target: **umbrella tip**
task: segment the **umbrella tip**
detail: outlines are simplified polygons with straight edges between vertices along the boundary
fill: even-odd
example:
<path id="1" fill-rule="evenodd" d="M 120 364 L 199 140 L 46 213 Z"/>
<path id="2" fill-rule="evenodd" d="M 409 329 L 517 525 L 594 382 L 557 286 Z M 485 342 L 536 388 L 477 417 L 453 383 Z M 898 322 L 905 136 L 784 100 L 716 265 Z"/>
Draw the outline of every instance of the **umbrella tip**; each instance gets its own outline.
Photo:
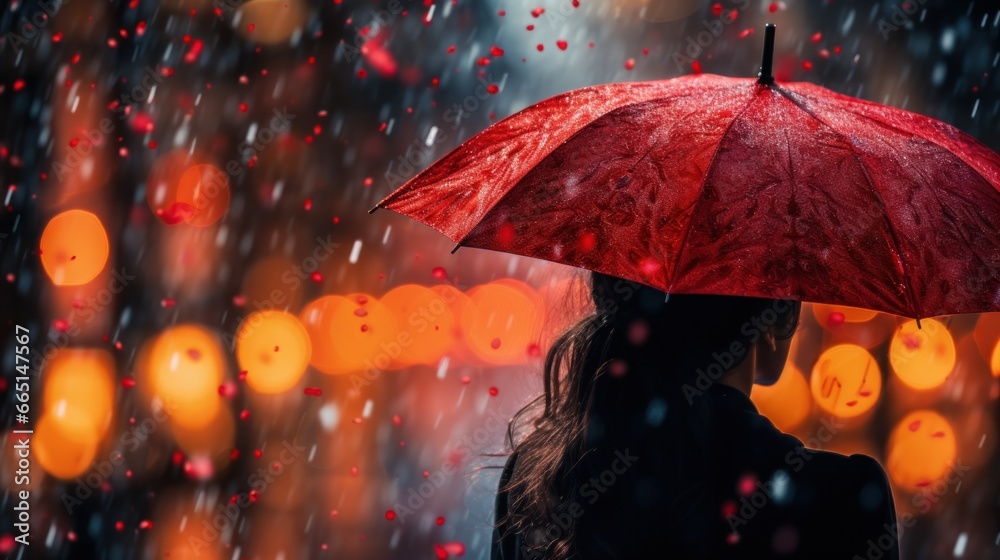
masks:
<path id="1" fill-rule="evenodd" d="M 761 68 L 758 77 L 758 83 L 765 85 L 770 85 L 774 83 L 774 78 L 772 73 L 773 65 L 774 43 L 776 26 L 772 22 L 765 25 L 765 43 L 763 52 Z"/>
<path id="2" fill-rule="evenodd" d="M 462 246 L 461 243 L 459 243 L 451 250 L 451 254 L 455 254 Z"/>
<path id="3" fill-rule="evenodd" d="M 380 205 L 376 205 L 368 211 L 369 216 L 371 214 L 372 214 L 381 208 L 381 206 Z"/>

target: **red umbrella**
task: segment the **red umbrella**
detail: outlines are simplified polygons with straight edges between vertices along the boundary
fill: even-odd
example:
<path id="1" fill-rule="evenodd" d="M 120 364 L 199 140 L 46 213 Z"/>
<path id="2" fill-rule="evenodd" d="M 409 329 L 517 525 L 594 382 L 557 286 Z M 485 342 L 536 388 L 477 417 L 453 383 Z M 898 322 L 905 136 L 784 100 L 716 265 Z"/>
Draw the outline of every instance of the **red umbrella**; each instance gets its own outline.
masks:
<path id="1" fill-rule="evenodd" d="M 722 294 L 782 298 L 861 307 L 917 318 L 958 313 L 1000 311 L 1000 156 L 956 128 L 920 115 L 842 95 L 809 83 L 775 84 L 771 73 L 774 27 L 769 24 L 759 80 L 697 75 L 656 82 L 607 84 L 575 90 L 547 99 L 491 126 L 426 169 L 375 206 L 391 209 L 435 228 L 463 246 L 489 249 L 549 260 L 632 280 L 672 293 Z"/>

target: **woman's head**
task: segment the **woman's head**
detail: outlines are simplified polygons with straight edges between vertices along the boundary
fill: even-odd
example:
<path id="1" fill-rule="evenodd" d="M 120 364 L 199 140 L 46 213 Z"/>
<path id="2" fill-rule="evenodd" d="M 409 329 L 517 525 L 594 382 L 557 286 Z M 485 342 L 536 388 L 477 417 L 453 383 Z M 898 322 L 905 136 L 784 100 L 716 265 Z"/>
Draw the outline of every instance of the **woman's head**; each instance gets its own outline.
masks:
<path id="1" fill-rule="evenodd" d="M 629 358 L 646 369 L 653 368 L 662 373 L 662 366 L 668 363 L 674 380 L 684 383 L 697 382 L 703 391 L 712 382 L 718 382 L 748 359 L 756 361 L 752 367 L 761 382 L 773 382 L 781 372 L 787 354 L 788 342 L 797 324 L 800 304 L 792 301 L 747 297 L 675 294 L 669 296 L 658 290 L 599 273 L 591 275 L 591 294 L 595 307 L 595 320 L 608 322 L 617 333 L 616 359 Z"/>
<path id="2" fill-rule="evenodd" d="M 520 442 L 513 444 L 520 418 L 533 409 L 531 404 L 512 421 L 510 438 L 519 459 L 508 488 L 513 496 L 508 523 L 527 537 L 527 541 L 561 558 L 594 537 L 593 531 L 576 531 L 571 527 L 553 533 L 547 530 L 590 477 L 606 469 L 614 451 L 626 448 L 648 450 L 668 464 L 656 465 L 648 458 L 638 470 L 651 469 L 658 477 L 677 479 L 670 492 L 686 486 L 694 490 L 663 499 L 671 505 L 659 510 L 664 516 L 691 519 L 690 513 L 698 508 L 700 480 L 707 467 L 706 441 L 711 431 L 711 406 L 699 395 L 737 369 L 751 367 L 776 379 L 787 357 L 787 341 L 796 326 L 799 306 L 793 302 L 755 298 L 673 294 L 668 298 L 663 292 L 595 272 L 590 279 L 595 311 L 560 337 L 552 346 L 545 360 L 543 407 Z M 615 498 L 610 495 L 588 511 L 593 515 L 597 507 L 612 507 Z M 655 423 L 649 421 L 652 408 L 662 411 Z M 671 526 L 681 536 L 687 530 L 678 522 Z M 575 521 L 585 524 L 595 516 L 586 515 Z"/>

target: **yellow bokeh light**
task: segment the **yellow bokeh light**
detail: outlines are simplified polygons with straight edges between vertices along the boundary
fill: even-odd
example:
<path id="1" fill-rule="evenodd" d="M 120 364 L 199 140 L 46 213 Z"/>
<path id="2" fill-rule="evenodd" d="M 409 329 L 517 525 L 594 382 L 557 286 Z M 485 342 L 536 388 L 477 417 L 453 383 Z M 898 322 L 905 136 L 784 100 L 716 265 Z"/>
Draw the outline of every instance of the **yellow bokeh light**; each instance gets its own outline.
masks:
<path id="1" fill-rule="evenodd" d="M 918 329 L 916 321 L 910 320 L 899 326 L 892 339 L 889 351 L 889 362 L 893 372 L 907 386 L 920 390 L 936 388 L 942 384 L 955 367 L 956 359 L 956 347 L 951 335 L 943 324 L 933 319 L 924 319 L 921 323 L 922 328 Z"/>
<path id="2" fill-rule="evenodd" d="M 62 286 L 73 286 L 86 284 L 95 278 L 105 267 L 109 254 L 109 240 L 100 219 L 94 214 L 81 210 L 69 210 L 52 218 L 45 227 L 40 240 L 41 263 L 46 273 L 54 284 Z"/>
<path id="3" fill-rule="evenodd" d="M 868 351 L 858 345 L 842 344 L 830 348 L 822 353 L 814 366 L 810 382 L 811 392 L 814 400 L 823 410 L 838 417 L 849 418 L 859 416 L 872 409 L 881 397 L 882 381 L 879 365 Z"/>
<path id="4" fill-rule="evenodd" d="M 148 361 L 149 373 L 155 395 L 162 399 L 175 424 L 194 428 L 204 426 L 210 422 L 220 407 L 218 389 L 225 376 L 225 362 L 220 343 L 216 335 L 204 327 L 190 324 L 184 324 L 167 329 L 157 337 L 150 350 Z"/>
<path id="5" fill-rule="evenodd" d="M 289 313 L 278 311 L 264 311 L 251 314 L 242 323 L 237 335 L 236 355 L 240 368 L 247 372 L 246 380 L 248 385 L 256 391 L 268 394 L 280 393 L 289 390 L 300 380 L 310 362 L 312 350 L 309 334 L 297 317 Z"/>
<path id="6" fill-rule="evenodd" d="M 794 365 L 788 362 L 777 382 L 770 386 L 754 385 L 751 394 L 751 399 L 762 414 L 772 421 L 779 430 L 787 433 L 792 431 L 801 424 L 809 415 L 811 403 L 810 398 L 810 389 L 805 377 Z"/>
<path id="7" fill-rule="evenodd" d="M 63 432 L 90 443 L 97 443 L 106 432 L 112 420 L 115 390 L 114 358 L 105 350 L 79 349 L 64 349 L 58 351 L 45 366 L 43 400 L 45 412 L 55 423 L 59 424 Z"/>
<path id="8" fill-rule="evenodd" d="M 53 476 L 63 479 L 72 479 L 82 474 L 89 468 L 96 454 L 97 446 L 95 442 L 82 440 L 77 437 L 79 430 L 68 431 L 64 429 L 68 425 L 61 422 L 51 414 L 47 413 L 42 415 L 34 429 L 34 451 L 42 468 Z"/>
<path id="9" fill-rule="evenodd" d="M 930 410 L 919 410 L 909 414 L 900 421 L 893 430 L 888 443 L 887 469 L 893 481 L 902 488 L 912 491 L 917 491 L 930 485 L 945 476 L 956 456 L 957 447 L 955 434 L 951 425 L 944 417 Z"/>
<path id="10" fill-rule="evenodd" d="M 396 361 L 401 365 L 416 364 L 436 364 L 454 343 L 454 334 L 456 323 L 449 304 L 453 299 L 449 297 L 453 292 L 440 293 L 419 285 L 403 285 L 392 290 L 383 296 L 380 301 L 393 313 L 399 327 L 400 354 Z"/>

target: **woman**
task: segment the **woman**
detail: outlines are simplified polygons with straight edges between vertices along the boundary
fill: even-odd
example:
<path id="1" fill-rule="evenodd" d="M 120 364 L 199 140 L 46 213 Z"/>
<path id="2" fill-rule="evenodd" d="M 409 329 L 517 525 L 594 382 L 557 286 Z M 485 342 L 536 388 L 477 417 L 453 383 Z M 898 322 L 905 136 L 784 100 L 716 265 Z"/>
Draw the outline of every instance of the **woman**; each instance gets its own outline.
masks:
<path id="1" fill-rule="evenodd" d="M 509 435 L 513 451 L 501 477 L 493 558 L 505 560 L 544 558 L 639 558 L 720 559 L 725 558 L 898 559 L 894 509 L 887 480 L 878 462 L 864 455 L 847 456 L 803 448 L 801 441 L 782 433 L 758 413 L 748 397 L 753 383 L 774 383 L 782 371 L 798 318 L 797 302 L 739 297 L 670 295 L 595 272 L 590 285 L 596 311 L 562 336 L 552 347 L 545 362 L 545 394 L 512 419 Z M 523 416 L 535 405 L 542 408 L 523 437 L 517 437 Z"/>

